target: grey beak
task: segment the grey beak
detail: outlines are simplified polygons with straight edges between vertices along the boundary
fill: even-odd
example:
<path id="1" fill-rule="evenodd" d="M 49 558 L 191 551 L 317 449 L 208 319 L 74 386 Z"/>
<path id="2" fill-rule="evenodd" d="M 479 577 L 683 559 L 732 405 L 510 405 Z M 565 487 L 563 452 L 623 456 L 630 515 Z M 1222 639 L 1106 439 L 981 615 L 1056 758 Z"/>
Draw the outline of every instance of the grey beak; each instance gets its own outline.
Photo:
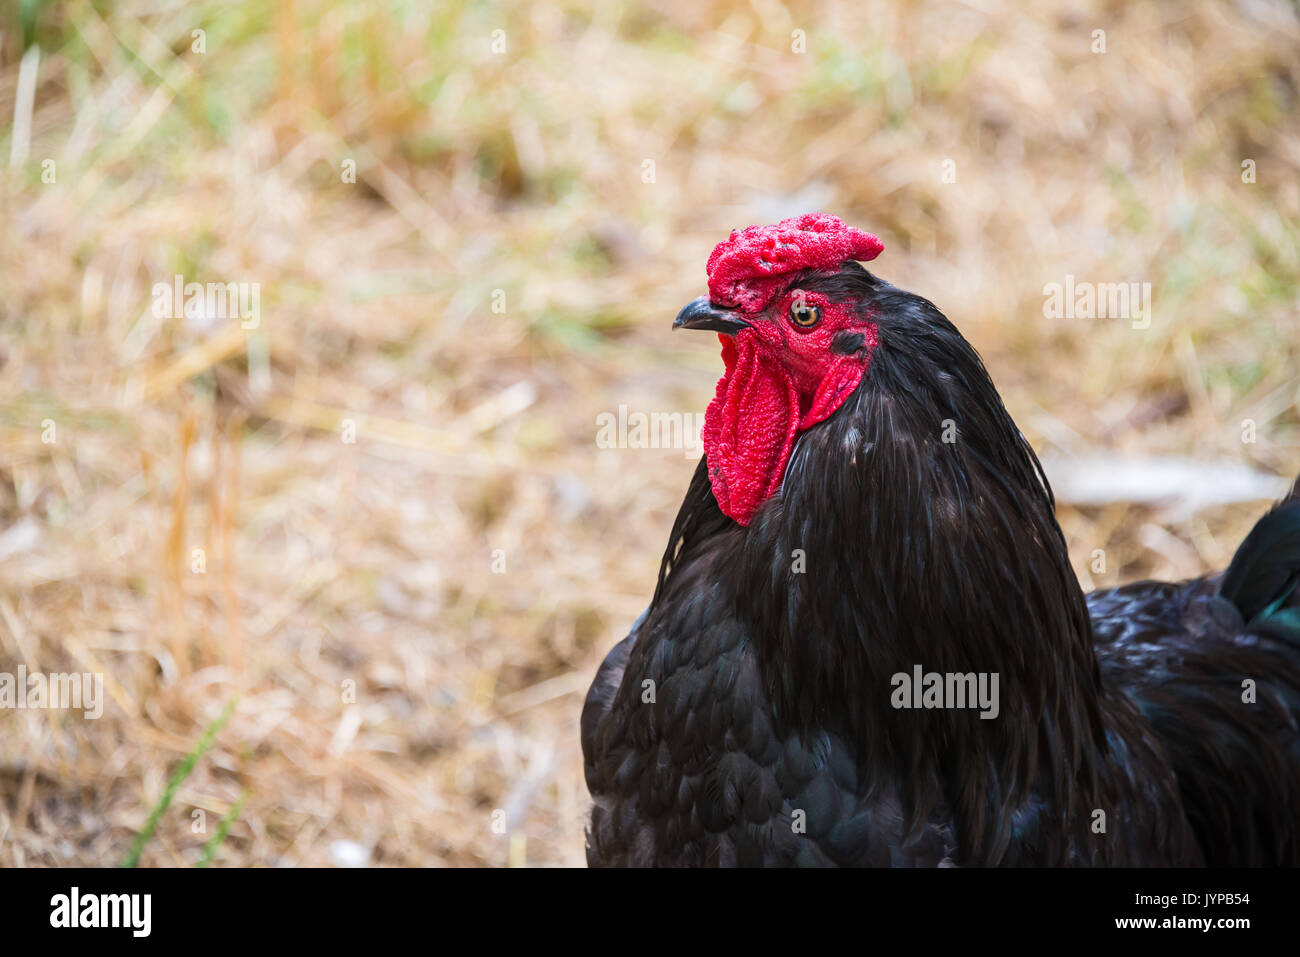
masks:
<path id="1" fill-rule="evenodd" d="M 701 296 L 695 299 L 680 311 L 672 325 L 673 329 L 683 328 L 714 331 L 728 335 L 734 335 L 741 330 L 749 327 L 748 323 L 739 318 L 734 311 L 712 305 L 708 297 Z"/>

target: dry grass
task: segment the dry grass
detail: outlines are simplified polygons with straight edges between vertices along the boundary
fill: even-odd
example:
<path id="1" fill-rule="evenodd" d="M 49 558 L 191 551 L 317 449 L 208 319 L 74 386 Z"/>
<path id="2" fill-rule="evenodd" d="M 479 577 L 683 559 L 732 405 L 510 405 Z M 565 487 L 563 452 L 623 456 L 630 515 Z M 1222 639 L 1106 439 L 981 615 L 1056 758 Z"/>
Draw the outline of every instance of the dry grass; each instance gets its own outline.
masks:
<path id="1" fill-rule="evenodd" d="M 102 671 L 111 700 L 98 722 L 67 712 L 0 711 L 0 865 L 109 864 L 121 860 L 177 764 L 233 695 L 243 698 L 145 848 L 144 865 L 196 863 L 219 818 L 249 791 L 216 865 L 331 864 L 341 839 L 362 845 L 373 864 L 579 864 L 585 801 L 575 720 L 598 658 L 643 608 L 691 462 L 679 451 L 597 449 L 594 418 L 605 410 L 702 411 L 719 367 L 713 346 L 667 335 L 676 307 L 701 292 L 706 253 L 732 227 L 822 207 L 883 237 L 879 273 L 934 300 L 983 352 L 1011 410 L 1036 446 L 1078 456 L 1098 447 L 1241 461 L 1287 476 L 1300 468 L 1296 362 L 1300 347 L 1300 66 L 1295 5 L 1261 0 L 1232 5 L 968 2 L 783 6 L 775 0 L 521 5 L 383 3 L 34 2 L 0 11 L 0 164 L 0 312 L 0 671 Z M 1088 583 L 1195 574 L 1224 563 L 1262 504 L 1251 503 L 1174 518 L 1125 505 L 1061 511 L 1078 569 Z M 1043 319 L 1043 285 L 1065 278 L 1153 283 L 1153 323 Z M 261 326 L 154 317 L 150 289 L 180 272 L 187 280 L 260 283 Z M 19 62 L 30 43 L 42 52 L 26 87 Z M 1092 549 L 1107 549 L 1108 573 L 1090 574 Z M 1241 443 L 1244 418 L 1257 422 L 1258 443 Z M 1107 53 L 1089 51 L 1095 28 L 1106 29 Z M 807 54 L 791 52 L 792 31 L 806 30 Z"/>

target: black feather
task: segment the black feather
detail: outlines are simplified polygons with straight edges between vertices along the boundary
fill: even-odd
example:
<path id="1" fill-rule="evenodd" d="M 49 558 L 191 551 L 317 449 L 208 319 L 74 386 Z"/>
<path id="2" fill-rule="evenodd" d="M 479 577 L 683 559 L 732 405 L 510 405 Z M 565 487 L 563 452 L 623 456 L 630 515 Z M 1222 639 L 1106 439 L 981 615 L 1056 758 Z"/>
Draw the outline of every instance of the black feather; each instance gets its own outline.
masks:
<path id="1" fill-rule="evenodd" d="M 1300 640 L 1300 632 L 1287 627 L 1294 618 L 1286 603 L 1295 596 L 1300 574 L 1300 487 L 1298 483 L 1288 498 L 1276 506 L 1258 522 L 1238 549 L 1223 578 L 1219 593 L 1236 606 L 1251 629 L 1267 627 L 1269 620 L 1275 618 L 1284 625 L 1281 636 L 1292 635 Z"/>

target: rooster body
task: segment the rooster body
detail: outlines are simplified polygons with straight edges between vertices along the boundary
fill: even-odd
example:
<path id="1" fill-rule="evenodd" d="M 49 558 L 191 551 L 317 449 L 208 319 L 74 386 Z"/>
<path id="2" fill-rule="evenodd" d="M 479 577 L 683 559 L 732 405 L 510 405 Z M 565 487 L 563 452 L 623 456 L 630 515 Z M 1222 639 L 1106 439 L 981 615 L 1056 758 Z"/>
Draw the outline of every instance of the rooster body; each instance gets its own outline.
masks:
<path id="1" fill-rule="evenodd" d="M 696 300 L 676 324 L 720 331 L 727 369 L 705 424 L 705 452 L 677 516 L 650 608 L 600 665 L 580 720 L 586 777 L 593 799 L 587 858 L 592 865 L 1237 865 L 1300 863 L 1300 497 L 1295 492 L 1260 521 L 1224 575 L 1177 584 L 1145 582 L 1084 596 L 1071 569 L 1048 483 L 1033 451 L 1009 417 L 977 354 L 932 304 L 881 281 L 856 263 L 878 253 L 879 242 L 828 217 L 807 217 L 737 234 L 710 259 L 710 301 Z M 930 673 L 997 675 L 1001 704 L 993 718 L 973 708 L 901 708 L 890 681 L 919 667 Z"/>

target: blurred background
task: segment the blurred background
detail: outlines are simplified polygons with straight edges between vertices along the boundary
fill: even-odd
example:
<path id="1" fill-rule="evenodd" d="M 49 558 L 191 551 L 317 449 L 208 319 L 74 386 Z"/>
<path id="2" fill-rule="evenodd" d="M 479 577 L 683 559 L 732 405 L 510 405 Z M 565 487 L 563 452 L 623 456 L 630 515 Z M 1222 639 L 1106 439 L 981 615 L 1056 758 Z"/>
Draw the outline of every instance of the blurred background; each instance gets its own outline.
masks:
<path id="1" fill-rule="evenodd" d="M 721 367 L 713 338 L 669 335 L 677 308 L 704 291 L 704 260 L 729 229 L 822 209 L 881 236 L 886 246 L 872 271 L 935 302 L 981 351 L 1014 418 L 1048 461 L 1075 567 L 1087 588 L 1221 569 L 1265 503 L 1299 471 L 1300 23 L 1295 2 L 809 3 L 751 0 L 571 3 L 92 0 L 3 0 L 0 24 L 0 671 L 103 673 L 107 702 L 98 721 L 71 711 L 0 710 L 0 866 L 119 863 L 143 832 L 143 865 L 249 865 L 579 865 L 587 801 L 576 724 L 596 664 L 644 607 L 698 448 L 601 448 L 600 415 L 703 412 Z M 1151 319 L 1048 317 L 1046 287 L 1072 281 L 1151 283 Z M 175 278 L 256 288 L 259 314 L 159 308 L 156 287 Z M 231 703 L 234 709 L 186 776 L 184 759 Z"/>

